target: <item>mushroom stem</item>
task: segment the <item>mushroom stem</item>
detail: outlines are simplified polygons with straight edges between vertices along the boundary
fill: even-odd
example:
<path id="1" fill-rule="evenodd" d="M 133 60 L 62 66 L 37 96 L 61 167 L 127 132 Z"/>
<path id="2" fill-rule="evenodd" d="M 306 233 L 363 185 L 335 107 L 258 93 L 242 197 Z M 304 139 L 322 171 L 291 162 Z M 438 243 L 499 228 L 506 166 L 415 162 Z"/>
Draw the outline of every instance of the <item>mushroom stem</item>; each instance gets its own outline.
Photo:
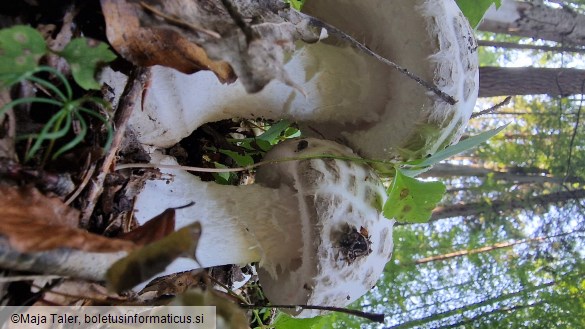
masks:
<path id="1" fill-rule="evenodd" d="M 173 176 L 171 181 L 163 179 L 147 182 L 136 202 L 137 218 L 141 223 L 155 216 L 164 208 L 175 207 L 195 202 L 194 206 L 177 211 L 175 221 L 179 228 L 196 221 L 201 222 L 201 235 L 195 256 L 201 264 L 176 262 L 167 267 L 166 273 L 183 271 L 202 266 L 206 267 L 218 265 L 259 261 L 258 276 L 268 300 L 276 304 L 344 306 L 354 301 L 374 286 L 392 253 L 392 229 L 394 221 L 383 217 L 382 208 L 386 199 L 385 190 L 379 178 L 369 166 L 341 159 L 328 158 L 324 159 L 313 158 L 275 163 L 259 168 L 256 177 L 256 184 L 245 186 L 227 186 L 202 181 L 183 170 L 160 168 L 161 172 Z M 326 154 L 344 158 L 357 156 L 350 149 L 334 142 L 309 138 L 289 140 L 274 147 L 264 158 L 268 161 Z M 175 159 L 154 152 L 151 162 L 167 165 L 176 163 Z M 316 309 L 290 312 L 298 316 L 312 316 L 320 314 Z"/>
<path id="2" fill-rule="evenodd" d="M 194 205 L 177 212 L 176 225 L 178 229 L 196 221 L 202 223 L 202 234 L 198 243 L 196 258 L 199 264 L 194 263 L 193 267 L 209 267 L 228 264 L 244 264 L 258 261 L 262 267 L 275 269 L 278 265 L 287 267 L 288 264 L 270 263 L 276 259 L 291 259 L 298 258 L 302 247 L 301 231 L 298 221 L 298 205 L 293 191 L 288 187 L 270 188 L 257 184 L 245 186 L 222 185 L 211 182 L 203 182 L 197 177 L 183 170 L 171 169 L 160 169 L 165 174 L 172 175 L 171 181 L 161 180 L 149 181 L 137 200 L 135 208 L 140 210 L 136 215 L 139 222 L 145 222 L 162 209 L 179 206 L 194 201 Z M 162 164 L 176 164 L 174 158 L 155 154 L 153 161 Z M 176 272 L 176 266 L 171 265 L 167 270 L 168 273 Z"/>

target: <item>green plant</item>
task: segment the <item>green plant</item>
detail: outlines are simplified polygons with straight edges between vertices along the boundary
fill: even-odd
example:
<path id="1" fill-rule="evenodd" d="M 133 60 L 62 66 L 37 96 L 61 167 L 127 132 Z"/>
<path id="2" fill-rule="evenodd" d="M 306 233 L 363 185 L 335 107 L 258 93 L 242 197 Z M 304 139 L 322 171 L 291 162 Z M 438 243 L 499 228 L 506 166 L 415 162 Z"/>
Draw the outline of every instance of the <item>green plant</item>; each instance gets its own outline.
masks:
<path id="1" fill-rule="evenodd" d="M 37 63 L 45 54 L 54 53 L 66 59 L 70 66 L 73 77 L 77 84 L 84 89 L 99 89 L 100 85 L 94 78 L 98 63 L 112 61 L 115 56 L 104 43 L 92 48 L 86 39 L 82 38 L 74 39 L 59 53 L 48 48 L 43 38 L 37 30 L 27 26 L 15 26 L 0 31 L 0 87 L 7 89 L 18 83 L 29 81 L 44 91 L 50 97 L 27 97 L 16 99 L 3 105 L 0 109 L 0 118 L 10 109 L 19 105 L 36 103 L 54 106 L 58 108 L 57 112 L 48 120 L 39 133 L 17 137 L 20 139 L 32 137 L 35 141 L 25 155 L 26 161 L 33 157 L 45 141 L 50 141 L 45 155 L 45 159 L 51 154 L 56 141 L 65 136 L 71 130 L 74 120 L 79 122 L 79 130 L 76 136 L 58 149 L 53 155 L 53 159 L 76 146 L 85 138 L 88 130 L 88 125 L 83 114 L 93 117 L 101 121 L 107 129 L 107 138 L 103 148 L 108 149 L 111 143 L 113 134 L 111 125 L 106 117 L 87 107 L 92 104 L 107 109 L 111 108 L 109 103 L 100 98 L 87 95 L 77 98 L 74 95 L 73 89 L 67 78 L 60 71 L 48 66 L 41 66 Z M 46 78 L 40 77 L 44 74 L 55 79 L 61 88 L 57 84 Z"/>
<path id="2" fill-rule="evenodd" d="M 232 150 L 222 149 L 217 149 L 213 148 L 212 151 L 218 152 L 232 159 L 237 166 L 244 167 L 250 166 L 254 164 L 254 157 L 263 157 L 265 153 L 269 151 L 273 146 L 284 140 L 300 136 L 300 131 L 296 128 L 287 120 L 281 120 L 271 124 L 261 125 L 255 126 L 263 131 L 261 135 L 251 138 L 228 138 L 227 141 L 242 149 L 242 154 Z M 232 184 L 236 179 L 236 174 L 232 172 L 213 173 L 215 181 L 221 184 Z M 229 168 L 223 164 L 214 161 L 215 168 Z"/>
<path id="3" fill-rule="evenodd" d="M 306 0 L 284 0 L 284 2 L 288 3 L 295 9 L 300 11 Z"/>

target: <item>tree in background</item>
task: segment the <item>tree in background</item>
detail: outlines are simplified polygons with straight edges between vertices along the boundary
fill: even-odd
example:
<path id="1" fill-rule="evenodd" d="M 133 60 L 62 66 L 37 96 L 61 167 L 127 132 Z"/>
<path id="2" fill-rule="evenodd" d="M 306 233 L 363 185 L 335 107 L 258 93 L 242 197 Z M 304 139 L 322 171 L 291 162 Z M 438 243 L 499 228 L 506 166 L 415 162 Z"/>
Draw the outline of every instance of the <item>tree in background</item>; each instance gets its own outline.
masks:
<path id="1" fill-rule="evenodd" d="M 371 295 L 355 304 L 358 308 L 387 314 L 386 328 L 453 328 L 462 327 L 509 328 L 585 328 L 584 238 L 585 234 L 585 143 L 581 117 L 585 76 L 582 43 L 567 43 L 573 35 L 563 32 L 566 38 L 556 39 L 547 35 L 546 40 L 536 39 L 545 35 L 535 24 L 521 24 L 538 12 L 555 13 L 550 19 L 566 20 L 566 13 L 571 12 L 574 20 L 582 20 L 582 3 L 576 2 L 549 1 L 545 3 L 524 3 L 504 1 L 524 14 L 521 21 L 509 23 L 523 27 L 522 35 L 512 24 L 493 33 L 482 34 L 480 96 L 530 95 L 523 97 L 515 97 L 509 105 L 473 119 L 470 136 L 509 122 L 509 126 L 504 132 L 480 147 L 426 173 L 427 177 L 439 177 L 448 183 L 448 193 L 429 224 L 398 225 L 395 231 L 395 254 L 381 282 Z M 335 315 L 339 328 L 369 326 L 358 319 Z M 483 99 L 479 103 L 486 107 L 501 100 Z M 520 62 L 523 67 L 516 69 L 507 68 Z M 487 30 L 485 21 L 479 29 Z"/>

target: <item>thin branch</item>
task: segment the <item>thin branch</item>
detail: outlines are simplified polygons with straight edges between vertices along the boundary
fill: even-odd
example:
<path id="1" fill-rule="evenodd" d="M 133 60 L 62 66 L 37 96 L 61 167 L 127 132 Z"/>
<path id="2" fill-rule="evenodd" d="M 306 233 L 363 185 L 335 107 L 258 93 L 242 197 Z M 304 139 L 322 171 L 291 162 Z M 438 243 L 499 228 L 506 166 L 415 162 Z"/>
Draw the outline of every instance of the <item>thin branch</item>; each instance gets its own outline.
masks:
<path id="1" fill-rule="evenodd" d="M 124 91 L 121 96 L 119 104 L 115 114 L 114 121 L 116 131 L 110 148 L 105 156 L 97 177 L 88 192 L 88 196 L 84 205 L 80 222 L 81 227 L 86 227 L 92 214 L 98 199 L 103 191 L 103 184 L 107 174 L 111 172 L 118 150 L 122 143 L 127 124 L 135 104 L 142 97 L 145 87 L 150 76 L 150 69 L 146 68 L 138 68 L 133 71 L 129 77 Z"/>
<path id="2" fill-rule="evenodd" d="M 578 109 L 574 127 L 569 146 L 569 152 L 567 161 L 567 165 L 566 174 L 563 180 L 563 184 L 567 180 L 570 175 L 571 171 L 572 161 L 573 149 L 574 143 L 577 133 L 579 129 L 581 113 L 583 106 L 584 100 L 584 96 L 583 94 L 585 90 L 585 79 L 581 85 L 581 96 L 580 103 Z"/>
<path id="3" fill-rule="evenodd" d="M 246 23 L 240 14 L 237 7 L 229 0 L 221 0 L 221 1 L 227 12 L 244 34 L 246 38 L 246 42 L 249 44 L 257 38 L 255 31 L 249 27 Z"/>
<path id="4" fill-rule="evenodd" d="M 471 119 L 476 118 L 480 116 L 492 113 L 496 111 L 502 107 L 508 105 L 510 102 L 512 98 L 511 96 L 507 96 L 503 101 L 489 108 L 473 114 L 471 115 Z"/>
<path id="5" fill-rule="evenodd" d="M 453 105 L 457 103 L 453 96 L 447 94 L 439 89 L 433 84 L 427 81 L 426 81 L 412 73 L 407 69 L 397 64 L 374 52 L 351 36 L 334 26 L 308 15 L 300 14 L 309 20 L 311 26 L 318 28 L 325 28 L 329 34 L 337 37 L 349 43 L 349 45 L 385 64 L 400 72 L 435 94 L 444 101 L 451 105 Z M 222 0 L 227 1 L 229 0 Z"/>
<path id="6" fill-rule="evenodd" d="M 309 305 L 254 305 L 240 304 L 239 306 L 246 309 L 271 308 L 297 309 L 299 308 L 303 309 L 320 310 L 330 311 L 343 313 L 367 319 L 374 322 L 380 323 L 384 323 L 384 314 L 364 312 L 362 311 L 336 307 L 327 306 Z"/>
<path id="7" fill-rule="evenodd" d="M 476 254 L 480 253 L 489 252 L 500 249 L 509 248 L 517 245 L 522 244 L 537 242 L 542 242 L 550 239 L 567 236 L 576 233 L 581 233 L 585 232 L 585 230 L 574 230 L 576 231 L 566 232 L 549 236 L 544 236 L 532 238 L 513 241 L 502 242 L 496 243 L 492 245 L 474 249 L 468 250 L 461 250 L 445 254 L 427 257 L 419 259 L 413 262 L 417 265 L 435 261 L 442 261 L 454 258 Z"/>

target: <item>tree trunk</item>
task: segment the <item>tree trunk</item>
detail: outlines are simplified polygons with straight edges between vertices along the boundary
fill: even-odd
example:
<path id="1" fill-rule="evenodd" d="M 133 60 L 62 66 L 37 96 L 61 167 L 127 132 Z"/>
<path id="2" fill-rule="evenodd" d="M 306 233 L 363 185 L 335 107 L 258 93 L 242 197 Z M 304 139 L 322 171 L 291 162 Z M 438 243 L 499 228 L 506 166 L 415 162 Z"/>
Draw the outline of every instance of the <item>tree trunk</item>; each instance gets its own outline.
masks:
<path id="1" fill-rule="evenodd" d="M 459 177 L 463 176 L 468 177 L 485 177 L 491 174 L 495 180 L 501 180 L 509 182 L 523 183 L 544 184 L 544 183 L 559 184 L 564 182 L 577 183 L 585 183 L 583 180 L 578 177 L 569 177 L 567 180 L 562 177 L 554 177 L 541 174 L 543 173 L 532 174 L 521 172 L 522 168 L 505 171 L 499 171 L 486 168 L 480 166 L 466 165 L 456 165 L 445 163 L 439 163 L 430 170 L 420 175 L 420 177 Z"/>
<path id="2" fill-rule="evenodd" d="M 565 203 L 571 200 L 585 198 L 585 190 L 576 190 L 574 191 L 567 191 L 551 193 L 532 197 L 520 198 L 516 198 L 509 200 L 494 200 L 490 202 L 478 202 L 438 207 L 433 211 L 430 221 L 435 221 L 441 219 L 462 216 L 468 216 L 477 215 L 488 212 L 499 212 L 507 210 L 530 208 L 539 205 L 544 206 L 556 203 Z"/>
<path id="3" fill-rule="evenodd" d="M 485 47 L 492 47 L 510 49 L 533 50 L 537 50 L 541 51 L 550 52 L 560 53 L 564 52 L 585 53 L 585 48 L 572 47 L 560 46 L 559 47 L 542 45 L 528 44 L 522 44 L 510 42 L 504 42 L 485 40 L 478 40 L 478 45 Z"/>
<path id="4" fill-rule="evenodd" d="M 501 7 L 497 10 L 491 8 L 486 14 L 478 29 L 484 31 L 554 41 L 565 44 L 581 45 L 585 45 L 585 15 L 581 15 L 567 9 L 556 9 L 540 4 L 508 0 L 504 0 Z"/>
<path id="5" fill-rule="evenodd" d="M 480 67 L 480 84 L 479 97 L 507 96 L 508 95 L 526 95 L 547 94 L 551 96 L 566 96 L 576 94 L 583 94 L 585 79 L 585 70 L 566 68 L 545 68 L 523 67 L 506 68 L 502 67 Z"/>

